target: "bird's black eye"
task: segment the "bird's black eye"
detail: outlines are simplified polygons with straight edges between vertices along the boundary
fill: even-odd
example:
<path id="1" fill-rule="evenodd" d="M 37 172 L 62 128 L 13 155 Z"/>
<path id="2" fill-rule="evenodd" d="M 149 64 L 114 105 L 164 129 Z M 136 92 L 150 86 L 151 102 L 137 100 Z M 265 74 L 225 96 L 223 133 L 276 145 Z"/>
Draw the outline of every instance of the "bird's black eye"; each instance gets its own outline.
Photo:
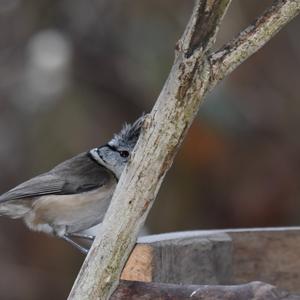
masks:
<path id="1" fill-rule="evenodd" d="M 127 151 L 121 151 L 119 152 L 121 157 L 125 157 L 124 158 L 129 156 L 129 152 Z"/>

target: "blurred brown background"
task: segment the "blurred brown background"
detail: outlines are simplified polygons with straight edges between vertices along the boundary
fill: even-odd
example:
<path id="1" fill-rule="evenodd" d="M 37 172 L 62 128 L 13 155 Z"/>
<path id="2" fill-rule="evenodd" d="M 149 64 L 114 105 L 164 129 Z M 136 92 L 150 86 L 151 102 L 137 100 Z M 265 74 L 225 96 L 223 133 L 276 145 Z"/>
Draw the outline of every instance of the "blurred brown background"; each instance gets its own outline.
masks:
<path id="1" fill-rule="evenodd" d="M 150 111 L 162 87 L 173 60 L 173 49 L 184 28 L 192 8 L 192 1 L 169 0 L 160 1 L 134 0 L 115 1 L 87 0 L 1 0 L 0 5 L 0 187 L 1 193 L 21 182 L 52 167 L 56 164 L 76 154 L 106 142 L 126 121 L 132 121 L 144 111 Z M 196 229 L 263 226 L 286 226 L 300 224 L 300 143 L 299 134 L 300 116 L 299 81 L 300 55 L 300 18 L 290 24 L 260 51 L 245 63 L 210 94 L 201 109 L 178 156 L 162 187 L 147 223 L 148 233 Z M 83 260 L 82 255 L 62 241 L 37 233 L 31 233 L 21 222 L 1 217 L 0 222 L 0 299 L 9 300 L 65 299 Z M 218 38 L 218 46 L 231 38 L 254 19 L 271 1 L 233 1 Z"/>

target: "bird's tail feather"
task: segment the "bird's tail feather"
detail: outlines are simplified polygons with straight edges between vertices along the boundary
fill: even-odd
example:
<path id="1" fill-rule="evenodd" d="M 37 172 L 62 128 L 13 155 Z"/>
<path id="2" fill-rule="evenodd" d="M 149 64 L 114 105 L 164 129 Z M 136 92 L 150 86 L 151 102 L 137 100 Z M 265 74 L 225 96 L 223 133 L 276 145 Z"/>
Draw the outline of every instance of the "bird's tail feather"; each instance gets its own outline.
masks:
<path id="1" fill-rule="evenodd" d="M 13 203 L 16 201 L 8 201 L 10 202 L 6 202 L 0 203 L 0 215 L 3 215 L 8 216 L 15 219 L 23 217 L 30 209 L 28 206 L 23 205 L 19 203 Z"/>

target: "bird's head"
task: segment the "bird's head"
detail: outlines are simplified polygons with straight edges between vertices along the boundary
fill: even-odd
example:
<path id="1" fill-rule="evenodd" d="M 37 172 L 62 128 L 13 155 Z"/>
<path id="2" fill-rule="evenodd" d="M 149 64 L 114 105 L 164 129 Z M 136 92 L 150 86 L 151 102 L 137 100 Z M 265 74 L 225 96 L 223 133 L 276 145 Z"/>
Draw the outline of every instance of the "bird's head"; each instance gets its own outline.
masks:
<path id="1" fill-rule="evenodd" d="M 89 152 L 93 159 L 113 172 L 118 179 L 120 177 L 123 170 L 128 161 L 134 147 L 139 137 L 140 133 L 144 120 L 144 115 L 143 115 L 132 124 L 125 124 L 120 132 L 113 137 L 108 143 L 100 147 L 92 149 Z"/>

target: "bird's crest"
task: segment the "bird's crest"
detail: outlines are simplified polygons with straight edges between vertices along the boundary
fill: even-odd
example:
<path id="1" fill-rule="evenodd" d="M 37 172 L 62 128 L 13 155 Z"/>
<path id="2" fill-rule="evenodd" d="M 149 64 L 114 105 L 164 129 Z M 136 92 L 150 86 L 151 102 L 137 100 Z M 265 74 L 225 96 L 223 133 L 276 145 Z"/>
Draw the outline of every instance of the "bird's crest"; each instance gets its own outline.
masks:
<path id="1" fill-rule="evenodd" d="M 144 114 L 136 120 L 133 124 L 129 124 L 125 123 L 123 127 L 119 133 L 114 135 L 113 139 L 109 142 L 110 145 L 117 146 L 128 146 L 133 148 L 138 140 L 143 123 L 144 123 L 145 116 Z"/>

